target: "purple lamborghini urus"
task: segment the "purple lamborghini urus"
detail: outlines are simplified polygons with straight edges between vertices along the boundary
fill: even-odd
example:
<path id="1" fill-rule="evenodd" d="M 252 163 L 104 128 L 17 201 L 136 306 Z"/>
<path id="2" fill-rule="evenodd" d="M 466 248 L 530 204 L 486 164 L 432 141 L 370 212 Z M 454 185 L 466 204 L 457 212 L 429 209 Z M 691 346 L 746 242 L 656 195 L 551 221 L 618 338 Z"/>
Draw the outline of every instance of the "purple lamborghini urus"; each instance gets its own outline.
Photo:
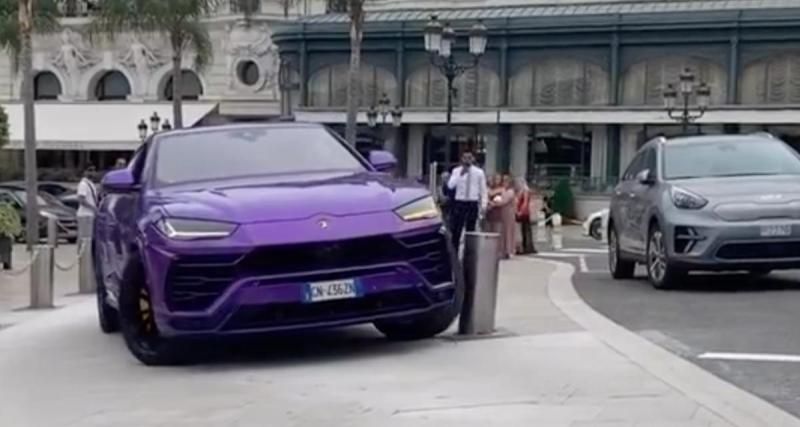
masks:
<path id="1" fill-rule="evenodd" d="M 323 125 L 284 123 L 238 125 L 175 131 L 155 135 L 136 152 L 128 168 L 108 173 L 103 181 L 104 194 L 95 223 L 93 252 L 97 279 L 99 319 L 103 332 L 121 331 L 130 350 L 144 364 L 168 364 L 180 361 L 180 338 L 283 331 L 371 323 L 392 340 L 428 338 L 447 330 L 457 314 L 464 294 L 461 274 L 434 201 L 424 188 L 385 173 L 397 164 L 390 152 L 373 151 L 365 159 Z"/>

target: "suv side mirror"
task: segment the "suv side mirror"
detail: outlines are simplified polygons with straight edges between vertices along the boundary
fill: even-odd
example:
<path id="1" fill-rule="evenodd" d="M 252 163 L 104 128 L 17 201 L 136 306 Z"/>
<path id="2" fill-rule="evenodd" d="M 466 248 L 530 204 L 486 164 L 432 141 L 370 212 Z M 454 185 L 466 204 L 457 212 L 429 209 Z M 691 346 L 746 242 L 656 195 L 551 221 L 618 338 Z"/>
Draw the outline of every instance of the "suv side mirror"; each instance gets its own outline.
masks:
<path id="1" fill-rule="evenodd" d="M 377 171 L 382 172 L 387 172 L 393 170 L 397 165 L 397 160 L 393 154 L 387 151 L 379 150 L 374 150 L 369 153 L 369 162 Z"/>
<path id="2" fill-rule="evenodd" d="M 655 178 L 652 173 L 650 169 L 646 169 L 641 171 L 636 175 L 636 179 L 640 184 L 647 185 L 651 185 L 655 184 Z"/>
<path id="3" fill-rule="evenodd" d="M 102 186 L 104 190 L 112 192 L 128 192 L 137 190 L 140 186 L 136 182 L 131 171 L 128 169 L 119 169 L 107 173 L 102 180 Z"/>

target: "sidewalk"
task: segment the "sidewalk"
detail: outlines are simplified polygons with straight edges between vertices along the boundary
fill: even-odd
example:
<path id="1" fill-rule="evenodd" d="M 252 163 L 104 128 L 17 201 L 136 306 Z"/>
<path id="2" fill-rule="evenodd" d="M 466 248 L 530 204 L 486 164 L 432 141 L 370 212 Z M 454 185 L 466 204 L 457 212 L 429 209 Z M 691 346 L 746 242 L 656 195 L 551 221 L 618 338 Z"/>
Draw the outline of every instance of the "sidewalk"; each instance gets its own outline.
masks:
<path id="1" fill-rule="evenodd" d="M 30 285 L 28 273 L 17 276 L 10 276 L 0 270 L 0 329 L 16 324 L 47 313 L 52 310 L 33 310 L 27 309 L 30 304 Z M 77 279 L 78 275 L 77 266 L 66 273 L 55 269 L 54 292 L 54 304 L 57 308 L 85 300 L 87 296 L 77 295 L 78 289 Z M 61 266 L 68 266 L 74 263 L 77 256 L 75 245 L 61 245 L 56 252 L 56 258 Z M 23 245 L 15 245 L 13 257 L 15 270 L 23 267 L 29 263 L 29 255 Z"/>
<path id="2" fill-rule="evenodd" d="M 244 347 L 232 347 L 228 357 L 189 367 L 147 368 L 132 360 L 119 336 L 105 336 L 97 330 L 94 302 L 86 300 L 0 332 L 0 424 L 17 427 L 62 426 L 239 426 L 368 427 L 401 426 L 686 427 L 794 427 L 797 420 L 602 318 L 577 298 L 570 282 L 571 266 L 523 258 L 502 263 L 497 336 L 465 341 L 447 334 L 439 339 L 399 343 L 386 341 L 369 326 L 306 334 L 290 339 L 270 339 Z"/>

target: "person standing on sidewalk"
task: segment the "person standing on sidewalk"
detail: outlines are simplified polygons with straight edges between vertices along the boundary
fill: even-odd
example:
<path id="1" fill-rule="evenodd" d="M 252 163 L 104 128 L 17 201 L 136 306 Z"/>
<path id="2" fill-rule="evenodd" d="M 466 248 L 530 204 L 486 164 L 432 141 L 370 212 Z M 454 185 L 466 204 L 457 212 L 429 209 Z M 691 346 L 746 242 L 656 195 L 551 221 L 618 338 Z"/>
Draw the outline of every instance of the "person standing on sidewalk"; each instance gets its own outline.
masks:
<path id="1" fill-rule="evenodd" d="M 473 154 L 468 151 L 463 153 L 460 166 L 454 168 L 448 181 L 448 188 L 455 191 L 454 200 L 450 217 L 450 230 L 452 234 L 452 244 L 457 251 L 460 246 L 461 235 L 465 230 L 469 232 L 475 231 L 477 221 L 480 213 L 487 206 L 487 190 L 486 177 L 484 171 L 474 164 L 475 159 Z"/>
<path id="2" fill-rule="evenodd" d="M 536 210 L 531 208 L 532 199 L 531 196 L 531 191 L 527 184 L 523 178 L 518 178 L 517 183 L 516 220 L 520 224 L 521 238 L 521 246 L 518 253 L 521 255 L 536 254 L 537 252 L 534 245 L 531 221 L 531 212 L 536 212 Z"/>
<path id="3" fill-rule="evenodd" d="M 77 212 L 78 222 L 78 237 L 79 241 L 78 250 L 80 251 L 83 238 L 92 238 L 94 218 L 97 212 L 98 196 L 97 188 L 95 184 L 97 177 L 97 173 L 94 166 L 89 166 L 85 171 L 82 178 L 77 187 L 77 193 L 79 204 L 79 208 Z"/>

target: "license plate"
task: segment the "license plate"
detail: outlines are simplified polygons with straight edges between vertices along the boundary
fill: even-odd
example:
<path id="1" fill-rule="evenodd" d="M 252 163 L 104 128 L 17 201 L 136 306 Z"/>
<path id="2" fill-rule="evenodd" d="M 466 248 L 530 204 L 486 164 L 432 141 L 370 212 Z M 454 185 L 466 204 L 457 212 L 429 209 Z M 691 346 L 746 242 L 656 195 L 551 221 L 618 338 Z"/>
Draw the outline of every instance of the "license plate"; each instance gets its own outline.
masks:
<path id="1" fill-rule="evenodd" d="M 782 237 L 791 236 L 792 232 L 792 228 L 791 225 L 769 225 L 767 226 L 762 226 L 760 232 L 761 237 Z"/>
<path id="2" fill-rule="evenodd" d="M 355 279 L 345 279 L 343 280 L 338 280 L 310 283 L 305 285 L 304 294 L 304 302 L 311 303 L 344 299 L 357 298 L 361 296 L 361 292 L 359 284 Z"/>

